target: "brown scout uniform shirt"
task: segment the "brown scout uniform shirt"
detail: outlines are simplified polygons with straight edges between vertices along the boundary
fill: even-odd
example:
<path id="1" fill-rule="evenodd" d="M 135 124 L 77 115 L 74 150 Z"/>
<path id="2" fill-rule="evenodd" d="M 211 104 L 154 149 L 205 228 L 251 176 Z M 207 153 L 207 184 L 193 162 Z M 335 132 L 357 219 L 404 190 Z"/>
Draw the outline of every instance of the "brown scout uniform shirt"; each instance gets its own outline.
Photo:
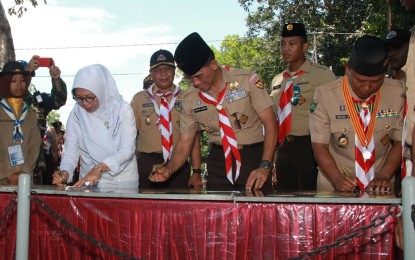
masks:
<path id="1" fill-rule="evenodd" d="M 342 78 L 329 83 L 316 89 L 310 116 L 310 125 L 311 139 L 313 143 L 329 144 L 329 150 L 335 161 L 339 170 L 342 171 L 343 166 L 351 175 L 356 176 L 355 171 L 355 132 L 346 105 L 342 92 L 341 82 Z M 400 143 L 402 136 L 403 113 L 404 101 L 404 87 L 401 81 L 386 79 L 380 89 L 381 93 L 381 98 L 377 113 L 374 131 L 375 153 L 375 172 L 377 172 L 383 167 L 387 155 L 391 147 L 391 139 Z M 317 191 L 333 191 L 334 187 L 319 169 L 317 187 Z M 348 146 L 342 149 L 339 145 L 339 138 L 344 134 L 348 139 Z M 349 85 L 349 90 L 353 97 L 359 99 L 355 95 Z"/>
<path id="2" fill-rule="evenodd" d="M 0 109 L 0 125 L 1 129 L 0 136 L 0 145 L 1 149 L 0 156 L 0 184 L 2 185 L 7 184 L 7 178 L 14 173 L 21 171 L 32 175 L 35 167 L 39 152 L 39 148 L 41 144 L 41 140 L 37 122 L 36 113 L 31 109 L 29 109 L 22 125 L 21 125 L 24 137 L 23 143 L 21 145 L 22 151 L 24 158 L 24 164 L 16 166 L 12 166 L 9 158 L 8 147 L 13 145 L 13 133 L 14 123 L 1 106 Z M 18 118 L 21 116 L 21 112 L 19 113 Z"/>
<path id="3" fill-rule="evenodd" d="M 250 82 L 250 78 L 258 78 L 254 72 L 248 70 L 231 68 L 228 70 L 221 67 L 223 74 L 223 82 L 222 89 L 228 84 L 222 106 L 226 111 L 231 125 L 239 145 L 251 144 L 264 141 L 263 130 L 263 125 L 258 115 L 273 104 L 271 99 L 260 80 L 256 83 Z M 198 125 L 209 133 L 209 142 L 220 145 L 222 144 L 220 132 L 218 112 L 214 106 L 206 103 L 198 96 L 199 90 L 193 89 L 185 93 L 183 99 L 183 109 L 181 115 L 181 122 L 180 129 L 181 133 L 186 133 L 199 130 Z M 216 99 L 218 97 L 209 92 L 207 93 Z"/>
<path id="4" fill-rule="evenodd" d="M 147 153 L 162 153 L 161 132 L 157 124 L 158 116 L 155 110 L 154 104 L 148 93 L 144 90 L 137 93 L 132 99 L 131 103 L 135 116 L 138 137 L 137 138 L 137 151 Z M 183 93 L 183 89 L 177 97 L 173 108 L 171 112 L 172 114 L 173 138 L 173 145 L 175 145 L 179 139 L 180 119 L 181 102 Z M 160 106 L 161 98 L 155 94 L 159 89 L 156 85 L 151 93 L 155 96 L 158 106 Z M 175 85 L 172 91 L 174 91 L 177 87 Z M 168 99 L 169 103 L 172 97 L 172 95 Z"/>
<path id="5" fill-rule="evenodd" d="M 292 111 L 291 130 L 287 135 L 302 136 L 309 135 L 309 119 L 310 107 L 316 87 L 320 86 L 337 78 L 330 69 L 324 66 L 314 64 L 307 60 L 302 65 L 298 71 L 303 70 L 305 73 L 294 79 L 293 84 L 300 87 L 300 99 L 298 105 L 292 105 Z M 279 105 L 280 97 L 284 90 L 288 79 L 283 77 L 284 72 L 290 73 L 288 67 L 283 72 L 273 78 L 272 85 L 273 90 L 271 94 L 277 108 Z"/>

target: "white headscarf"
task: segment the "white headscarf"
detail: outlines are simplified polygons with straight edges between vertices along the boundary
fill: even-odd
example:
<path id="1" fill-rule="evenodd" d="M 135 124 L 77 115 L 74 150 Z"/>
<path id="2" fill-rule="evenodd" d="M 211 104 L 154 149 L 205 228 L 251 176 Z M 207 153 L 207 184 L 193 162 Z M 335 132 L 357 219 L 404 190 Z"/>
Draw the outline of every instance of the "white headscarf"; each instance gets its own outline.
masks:
<path id="1" fill-rule="evenodd" d="M 77 103 L 74 108 L 74 113 L 79 121 L 84 141 L 88 148 L 88 152 L 93 159 L 100 162 L 112 154 L 119 147 L 121 138 L 119 128 L 121 123 L 119 119 L 120 110 L 123 100 L 117 88 L 115 81 L 107 68 L 99 64 L 95 64 L 83 68 L 78 71 L 73 82 L 72 94 L 76 88 L 83 88 L 93 93 L 99 101 L 99 106 L 97 110 L 92 113 L 88 112 Z"/>

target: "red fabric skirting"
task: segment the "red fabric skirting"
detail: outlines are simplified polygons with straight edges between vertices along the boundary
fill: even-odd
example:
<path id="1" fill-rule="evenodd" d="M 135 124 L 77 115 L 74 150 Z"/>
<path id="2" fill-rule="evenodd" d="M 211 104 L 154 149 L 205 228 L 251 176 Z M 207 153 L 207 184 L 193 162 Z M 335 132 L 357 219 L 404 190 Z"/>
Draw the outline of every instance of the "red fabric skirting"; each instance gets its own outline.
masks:
<path id="1" fill-rule="evenodd" d="M 45 203 L 73 225 L 105 244 L 137 258 L 150 259 L 249 259 L 261 260 L 293 258 L 350 233 L 362 226 L 368 225 L 374 217 L 387 214 L 389 209 L 388 205 L 296 204 L 270 203 L 242 203 L 206 201 L 154 200 L 77 197 L 47 195 L 38 195 Z M 49 260 L 62 259 L 122 259 L 109 253 L 90 242 L 84 240 L 53 218 L 36 203 L 31 202 L 29 259 Z M 313 259 L 395 259 L 396 253 L 393 237 L 395 218 L 388 217 L 385 223 L 369 230 L 366 235 L 354 239 L 345 246 L 336 248 Z M 14 259 L 16 244 L 16 210 L 0 233 L 0 259 Z M 11 197 L 11 193 L 0 194 L 0 210 L 2 218 Z"/>

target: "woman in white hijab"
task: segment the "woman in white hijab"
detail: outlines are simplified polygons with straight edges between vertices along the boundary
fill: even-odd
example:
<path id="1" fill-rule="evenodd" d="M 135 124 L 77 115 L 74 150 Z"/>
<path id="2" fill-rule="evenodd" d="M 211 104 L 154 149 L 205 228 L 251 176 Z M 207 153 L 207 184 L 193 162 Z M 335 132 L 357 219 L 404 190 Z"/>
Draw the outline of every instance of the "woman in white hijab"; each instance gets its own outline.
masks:
<path id="1" fill-rule="evenodd" d="M 62 156 L 61 165 L 61 172 L 55 172 L 53 182 L 58 185 L 72 181 L 74 170 L 81 156 L 80 179 L 73 187 L 79 187 L 83 185 L 93 185 L 101 189 L 114 188 L 138 188 L 138 171 L 135 153 L 136 128 L 133 110 L 128 103 L 124 101 L 118 91 L 115 81 L 107 68 L 101 65 L 97 64 L 81 68 L 75 77 L 72 89 L 73 98 L 77 101 L 69 116 L 66 128 L 65 150 Z"/>

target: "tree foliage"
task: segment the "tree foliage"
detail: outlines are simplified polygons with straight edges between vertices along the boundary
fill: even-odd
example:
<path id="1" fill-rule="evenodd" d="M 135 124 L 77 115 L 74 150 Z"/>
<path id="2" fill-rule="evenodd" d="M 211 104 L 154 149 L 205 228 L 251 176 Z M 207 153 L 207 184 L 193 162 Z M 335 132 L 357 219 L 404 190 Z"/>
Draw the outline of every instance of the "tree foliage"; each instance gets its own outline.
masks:
<path id="1" fill-rule="evenodd" d="M 46 119 L 47 119 L 47 125 L 51 125 L 53 122 L 60 121 L 60 115 L 57 110 L 52 110 L 48 115 Z"/>
<path id="2" fill-rule="evenodd" d="M 247 36 L 251 39 L 263 38 L 261 42 L 263 50 L 258 52 L 267 54 L 262 59 L 262 65 L 250 64 L 260 75 L 270 83 L 268 73 L 275 75 L 281 71 L 280 63 L 282 64 L 279 51 L 279 42 L 282 25 L 289 22 L 301 22 L 305 24 L 308 32 L 310 47 L 308 54 L 309 58 L 327 66 L 331 66 L 336 75 L 344 74 L 343 60 L 348 57 L 352 46 L 356 38 L 364 34 L 369 34 L 384 38 L 391 27 L 409 29 L 415 22 L 415 18 L 406 12 L 398 0 L 239 0 L 240 5 L 248 12 L 247 23 L 248 29 Z"/>

